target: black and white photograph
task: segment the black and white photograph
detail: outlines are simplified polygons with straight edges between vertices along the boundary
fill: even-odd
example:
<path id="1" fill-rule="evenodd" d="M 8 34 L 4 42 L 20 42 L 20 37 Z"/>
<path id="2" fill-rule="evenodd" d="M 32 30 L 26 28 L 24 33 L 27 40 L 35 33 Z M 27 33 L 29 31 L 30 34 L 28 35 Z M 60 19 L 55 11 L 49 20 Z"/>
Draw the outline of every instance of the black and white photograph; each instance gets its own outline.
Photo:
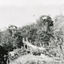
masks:
<path id="1" fill-rule="evenodd" d="M 64 64 L 64 0 L 0 0 L 0 64 Z"/>

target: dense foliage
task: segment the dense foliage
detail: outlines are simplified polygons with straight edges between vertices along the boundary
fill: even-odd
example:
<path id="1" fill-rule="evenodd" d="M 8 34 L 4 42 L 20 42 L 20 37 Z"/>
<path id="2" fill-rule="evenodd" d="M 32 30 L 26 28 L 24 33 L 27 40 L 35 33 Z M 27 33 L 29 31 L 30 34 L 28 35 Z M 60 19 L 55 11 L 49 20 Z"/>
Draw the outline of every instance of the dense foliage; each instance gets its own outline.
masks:
<path id="1" fill-rule="evenodd" d="M 60 22 L 62 21 L 63 23 L 64 17 L 64 16 L 57 16 L 53 22 L 52 18 L 49 16 L 44 15 L 42 16 L 38 19 L 37 19 L 36 23 L 33 23 L 30 25 L 23 26 L 22 29 L 20 26 L 20 28 L 14 25 L 10 25 L 6 30 L 2 31 L 0 31 L 0 45 L 3 45 L 1 46 L 6 47 L 4 48 L 8 50 L 9 51 L 13 51 L 11 50 L 23 47 L 24 43 L 23 45 L 22 39 L 23 37 L 26 38 L 27 37 L 29 42 L 33 44 L 34 45 L 41 47 L 45 47 L 46 49 L 46 47 L 50 48 L 49 52 L 53 54 L 53 51 L 56 55 L 58 52 L 59 56 L 61 53 L 63 55 L 64 50 L 63 49 L 64 45 L 63 47 L 64 43 L 63 45 L 64 39 L 64 35 L 63 26 L 59 27 L 60 23 L 61 24 Z M 58 23 L 59 25 L 57 25 Z M 60 54 L 59 52 L 60 50 Z"/>

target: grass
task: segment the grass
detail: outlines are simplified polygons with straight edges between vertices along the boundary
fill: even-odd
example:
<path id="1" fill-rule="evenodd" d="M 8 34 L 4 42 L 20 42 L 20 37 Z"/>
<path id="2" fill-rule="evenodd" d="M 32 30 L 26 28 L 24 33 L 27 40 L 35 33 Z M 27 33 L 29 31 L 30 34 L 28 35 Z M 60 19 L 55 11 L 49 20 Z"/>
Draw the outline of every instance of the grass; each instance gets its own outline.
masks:
<path id="1" fill-rule="evenodd" d="M 46 60 L 44 56 L 43 57 L 39 56 L 35 56 L 30 54 L 25 55 L 21 56 L 13 61 L 12 60 L 10 64 L 64 64 L 64 61 L 61 62 L 60 60 L 58 61 L 55 59 L 50 60 L 50 58 L 48 58 L 48 60 L 46 56 Z"/>

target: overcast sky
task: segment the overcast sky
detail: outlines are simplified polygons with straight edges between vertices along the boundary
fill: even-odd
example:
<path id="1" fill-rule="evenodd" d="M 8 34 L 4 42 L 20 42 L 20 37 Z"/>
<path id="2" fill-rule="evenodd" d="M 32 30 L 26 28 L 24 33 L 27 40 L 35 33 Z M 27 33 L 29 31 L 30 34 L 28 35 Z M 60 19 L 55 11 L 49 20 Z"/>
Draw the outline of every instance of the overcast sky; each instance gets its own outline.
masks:
<path id="1" fill-rule="evenodd" d="M 64 0 L 0 0 L 0 28 L 5 27 L 6 27 L 12 24 L 17 26 L 20 27 L 24 26 L 24 25 L 32 23 L 36 21 L 36 19 L 37 19 L 42 15 L 47 14 L 45 15 L 49 15 L 53 17 L 56 15 L 63 14 L 64 14 Z"/>

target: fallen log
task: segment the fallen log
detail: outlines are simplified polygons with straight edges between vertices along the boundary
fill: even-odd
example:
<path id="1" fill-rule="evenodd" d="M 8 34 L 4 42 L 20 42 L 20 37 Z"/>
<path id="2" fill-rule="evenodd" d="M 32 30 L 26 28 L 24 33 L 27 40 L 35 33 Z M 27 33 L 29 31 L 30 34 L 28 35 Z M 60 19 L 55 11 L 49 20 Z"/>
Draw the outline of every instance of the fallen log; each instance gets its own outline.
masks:
<path id="1" fill-rule="evenodd" d="M 28 40 L 25 41 L 23 37 L 23 43 L 32 48 L 33 49 L 38 49 L 42 51 L 43 51 L 47 50 L 43 47 L 40 47 L 33 45 L 32 44 L 28 42 Z"/>

